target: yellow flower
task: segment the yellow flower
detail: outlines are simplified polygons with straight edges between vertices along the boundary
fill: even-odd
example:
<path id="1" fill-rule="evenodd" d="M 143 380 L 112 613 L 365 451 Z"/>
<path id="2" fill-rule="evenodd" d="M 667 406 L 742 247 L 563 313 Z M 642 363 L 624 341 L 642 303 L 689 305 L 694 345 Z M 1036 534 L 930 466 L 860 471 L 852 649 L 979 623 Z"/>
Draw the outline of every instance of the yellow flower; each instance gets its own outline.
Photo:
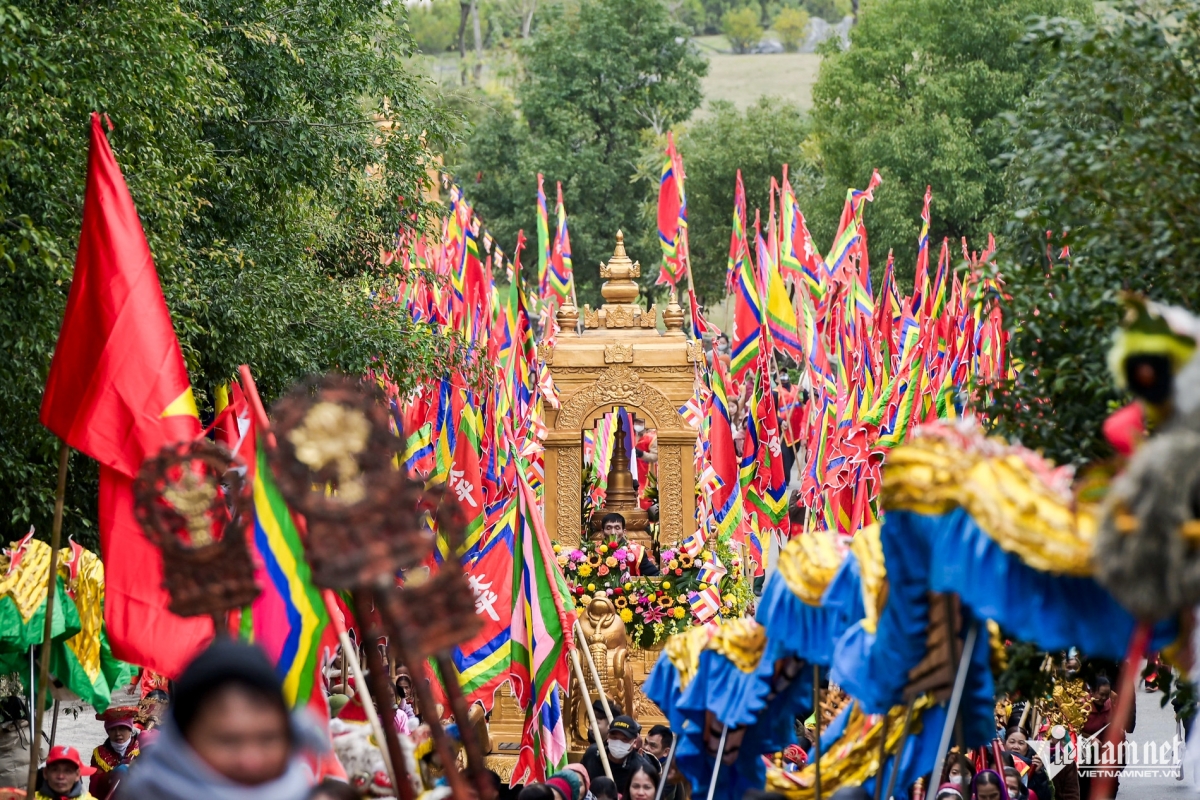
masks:
<path id="1" fill-rule="evenodd" d="M 676 606 L 672 611 L 672 615 L 677 619 L 683 619 L 686 613 L 686 611 L 683 606 Z"/>
<path id="2" fill-rule="evenodd" d="M 708 560 L 710 557 L 710 552 L 707 550 L 702 550 L 699 557 L 703 560 Z"/>
<path id="3" fill-rule="evenodd" d="M 627 582 L 624 584 L 624 588 L 627 592 L 628 591 L 632 590 L 632 586 L 633 586 L 631 582 Z"/>
<path id="4" fill-rule="evenodd" d="M 689 555 L 684 553 L 680 555 L 679 560 L 680 566 L 684 569 L 688 569 L 692 567 L 694 563 L 694 559 Z"/>
<path id="5" fill-rule="evenodd" d="M 665 589 L 669 589 L 671 585 L 670 581 L 664 580 L 661 584 L 662 587 L 665 591 Z"/>
<path id="6" fill-rule="evenodd" d="M 565 555 L 559 555 L 556 559 L 557 563 L 562 567 L 565 567 L 568 559 Z"/>
<path id="7" fill-rule="evenodd" d="M 678 560 L 672 559 L 668 564 L 668 568 L 672 570 L 676 569 L 680 566 Z"/>
<path id="8" fill-rule="evenodd" d="M 669 608 L 673 605 L 675 601 L 671 597 L 667 595 L 663 595 L 657 599 L 657 603 L 660 608 Z"/>
<path id="9" fill-rule="evenodd" d="M 618 564 L 616 557 L 608 556 L 605 561 L 606 565 L 611 568 L 615 568 Z"/>
<path id="10" fill-rule="evenodd" d="M 735 604 L 735 597 L 730 593 L 725 595 L 724 600 L 725 604 L 731 607 Z"/>
<path id="11" fill-rule="evenodd" d="M 619 609 L 623 609 L 628 606 L 628 602 L 626 598 L 618 596 L 614 601 L 614 605 Z"/>
<path id="12" fill-rule="evenodd" d="M 708 585 L 704 582 L 700 582 L 699 585 L 699 589 L 702 591 L 706 589 Z"/>
<path id="13" fill-rule="evenodd" d="M 619 614 L 621 619 L 625 623 L 630 623 L 633 619 L 633 612 L 629 608 L 625 608 L 620 610 Z"/>
<path id="14" fill-rule="evenodd" d="M 684 593 L 680 593 L 677 598 L 677 601 L 682 604 L 687 602 L 687 595 Z"/>
<path id="15" fill-rule="evenodd" d="M 553 544 L 553 550 L 556 554 L 561 552 L 561 545 L 557 544 Z"/>
<path id="16" fill-rule="evenodd" d="M 603 554 L 608 552 L 608 546 L 603 544 L 598 547 L 599 552 Z"/>
<path id="17" fill-rule="evenodd" d="M 585 589 L 589 592 L 594 592 L 596 587 L 594 583 L 589 583 Z"/>
<path id="18" fill-rule="evenodd" d="M 578 574 L 582 577 L 588 577 L 592 572 L 592 567 L 587 564 L 581 564 L 578 570 Z"/>

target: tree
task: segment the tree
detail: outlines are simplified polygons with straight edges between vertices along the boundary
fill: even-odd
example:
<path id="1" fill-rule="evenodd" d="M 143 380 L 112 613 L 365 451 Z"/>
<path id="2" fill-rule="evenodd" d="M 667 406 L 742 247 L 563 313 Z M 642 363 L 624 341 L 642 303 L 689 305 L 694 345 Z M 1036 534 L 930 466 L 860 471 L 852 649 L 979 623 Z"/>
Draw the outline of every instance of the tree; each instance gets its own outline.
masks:
<path id="1" fill-rule="evenodd" d="M 419 50 L 426 54 L 435 54 L 445 52 L 455 43 L 458 10 L 452 0 L 433 0 L 428 4 L 414 4 L 409 7 L 409 27 L 413 38 Z"/>
<path id="2" fill-rule="evenodd" d="M 790 181 L 799 193 L 817 180 L 803 165 L 801 153 L 809 128 L 804 113 L 796 104 L 764 96 L 743 112 L 727 101 L 712 102 L 705 118 L 681 131 L 676 143 L 685 165 L 692 271 L 698 294 L 705 303 L 719 302 L 723 296 L 737 171 L 742 171 L 751 226 L 756 208 L 761 210 L 764 229 L 769 211 L 769 188 L 771 176 L 779 178 L 784 164 L 791 162 Z M 659 262 L 656 221 L 657 190 L 648 199 L 644 207 L 643 250 L 653 253 L 652 264 Z M 643 172 L 657 179 L 666 143 L 655 142 L 643 159 Z M 642 263 L 652 260 L 647 254 Z"/>
<path id="3" fill-rule="evenodd" d="M 686 29 L 672 20 L 660 0 L 598 0 L 573 7 L 549 7 L 539 19 L 536 35 L 520 49 L 525 79 L 516 89 L 517 108 L 501 104 L 475 128 L 454 170 L 457 175 L 477 177 L 466 189 L 492 233 L 503 242 L 513 242 L 520 227 L 531 236 L 535 228 L 536 174 L 544 173 L 552 216 L 555 181 L 563 183 L 580 302 L 594 299 L 598 280 L 597 263 L 611 256 L 616 230 L 623 229 L 629 242 L 637 239 L 640 205 L 649 187 L 632 181 L 644 131 L 660 133 L 688 117 L 700 102 L 700 79 L 708 65 L 689 45 Z M 657 262 L 657 252 L 631 255 L 645 262 Z"/>
<path id="4" fill-rule="evenodd" d="M 749 6 L 726 12 L 721 18 L 722 30 L 735 53 L 746 53 L 761 41 L 762 30 L 759 24 L 759 15 Z"/>
<path id="5" fill-rule="evenodd" d="M 809 16 L 807 12 L 801 9 L 791 8 L 783 8 L 775 18 L 774 29 L 779 35 L 786 52 L 796 52 L 807 35 L 809 24 Z"/>
<path id="6" fill-rule="evenodd" d="M 1200 202 L 1200 111 L 1194 90 L 1200 75 L 1200 2 L 1173 0 L 1157 4 L 1123 3 L 1097 23 L 1083 24 L 1062 19 L 1044 20 L 1033 29 L 1031 58 L 1050 61 L 1052 68 L 1039 93 L 1011 119 L 1008 164 L 1007 240 L 1013 257 L 1003 263 L 1015 328 L 1011 351 L 1024 365 L 1019 382 L 994 410 L 1003 431 L 1063 462 L 1084 462 L 1108 453 L 1099 431 L 1101 421 L 1121 400 L 1106 367 L 1105 355 L 1121 313 L 1115 297 L 1122 290 L 1140 291 L 1159 301 L 1200 309 L 1200 253 L 1195 246 L 1200 230 L 1195 211 Z M 1064 244 L 1070 245 L 1070 261 L 1057 259 Z M 1051 269 L 1046 251 L 1056 257 Z"/>
<path id="7" fill-rule="evenodd" d="M 884 182 L 866 212 L 872 265 L 882 269 L 888 250 L 895 249 L 898 274 L 912 275 L 925 185 L 933 186 L 932 240 L 950 237 L 955 243 L 962 236 L 981 244 L 988 231 L 986 219 L 1005 197 L 1003 168 L 996 160 L 1004 152 L 1007 127 L 1002 115 L 1014 110 L 1035 87 L 1045 68 L 1046 55 L 1020 45 L 1030 15 L 1090 15 L 1091 3 L 1086 0 L 877 0 L 865 6 L 851 32 L 851 47 L 842 52 L 835 42 L 828 43 L 813 94 L 813 116 L 818 166 L 825 177 L 825 188 L 804 206 L 818 241 L 832 241 L 848 187 L 864 188 L 874 167 L 879 169 Z"/>
<path id="8" fill-rule="evenodd" d="M 238 363 L 250 363 L 267 402 L 305 374 L 337 368 L 353 373 L 384 361 L 403 386 L 453 363 L 448 345 L 398 311 L 371 298 L 385 276 L 378 254 L 392 247 L 398 228 L 427 222 L 432 209 L 423 199 L 431 148 L 445 141 L 451 129 L 402 62 L 412 51 L 402 16 L 383 16 L 384 2 L 311 0 L 290 4 L 285 14 L 266 0 L 114 0 L 100 5 L 28 0 L 18 8 L 0 4 L 0 98 L 5 119 L 0 133 L 0 417 L 0 526 L 6 541 L 34 526 L 48 534 L 55 486 L 55 441 L 36 421 L 40 399 L 66 299 L 80 223 L 91 110 L 106 112 L 114 124 L 110 138 L 141 216 L 199 403 L 210 411 L 211 389 L 235 376 Z M 95 527 L 95 465 L 76 456 L 71 469 L 65 531 L 87 541 Z"/>

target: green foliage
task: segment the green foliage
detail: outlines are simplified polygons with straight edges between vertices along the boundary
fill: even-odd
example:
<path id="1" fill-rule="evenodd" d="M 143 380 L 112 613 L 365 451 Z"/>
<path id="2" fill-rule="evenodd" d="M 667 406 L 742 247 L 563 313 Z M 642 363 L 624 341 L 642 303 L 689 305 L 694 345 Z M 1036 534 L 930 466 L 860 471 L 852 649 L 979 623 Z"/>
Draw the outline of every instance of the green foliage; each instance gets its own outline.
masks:
<path id="1" fill-rule="evenodd" d="M 234 377 L 238 363 L 251 364 L 267 401 L 306 373 L 338 368 L 357 373 L 381 358 L 404 385 L 447 362 L 448 344 L 369 295 L 383 275 L 377 256 L 414 213 L 422 224 L 430 211 L 421 200 L 429 151 L 446 140 L 450 129 L 401 61 L 412 52 L 402 18 L 384 16 L 385 2 L 309 0 L 282 5 L 264 0 L 115 0 L 101 4 L 27 0 L 18 8 L 0 5 L 0 154 L 0 537 L 6 541 L 35 524 L 43 535 L 49 532 L 55 482 L 56 442 L 37 422 L 38 407 L 70 283 L 82 207 L 91 110 L 107 112 L 115 128 L 109 137 L 141 216 L 201 407 L 214 385 Z M 94 534 L 95 467 L 77 455 L 72 462 L 65 531 L 86 540 Z"/>
<path id="2" fill-rule="evenodd" d="M 677 138 L 677 146 L 685 164 L 692 267 L 696 290 L 705 303 L 719 302 L 723 297 L 737 171 L 741 169 L 746 190 L 749 220 L 752 226 L 756 208 L 762 211 L 764 226 L 769 212 L 769 187 L 771 176 L 780 177 L 784 163 L 792 164 L 789 180 L 799 193 L 816 180 L 803 166 L 801 151 L 810 126 L 797 105 L 765 96 L 741 113 L 731 102 L 714 102 L 705 118 L 684 130 Z M 647 225 L 643 247 L 657 246 L 655 213 L 658 194 L 654 192 L 646 202 Z M 662 163 L 663 147 L 656 141 L 644 161 L 646 170 L 657 176 Z"/>
<path id="3" fill-rule="evenodd" d="M 779 34 L 785 52 L 796 52 L 807 36 L 809 25 L 809 16 L 807 12 L 801 9 L 791 8 L 783 8 L 775 18 L 773 29 Z"/>
<path id="4" fill-rule="evenodd" d="M 995 695 L 999 697 L 1006 696 L 1015 701 L 1049 697 L 1053 688 L 1054 672 L 1041 670 L 1047 654 L 1032 643 L 1020 641 L 1012 641 L 1005 645 L 1006 663 L 1003 670 L 996 670 L 993 658 L 993 667 L 995 683 Z"/>
<path id="5" fill-rule="evenodd" d="M 544 173 L 552 228 L 556 181 L 562 181 L 580 303 L 594 299 L 599 282 L 597 264 L 611 255 L 616 230 L 623 229 L 629 242 L 638 239 L 640 205 L 649 188 L 643 183 L 630 183 L 645 131 L 661 131 L 687 118 L 700 103 L 700 79 L 708 65 L 688 44 L 686 29 L 672 20 L 660 0 L 596 0 L 572 8 L 548 8 L 533 39 L 522 48 L 524 79 L 517 89 L 517 109 L 500 104 L 475 128 L 453 172 L 477 180 L 465 188 L 492 232 L 507 249 L 521 228 L 536 242 L 536 174 Z M 647 265 L 658 262 L 658 248 L 651 252 L 630 254 Z M 525 265 L 537 263 L 532 247 L 527 253 Z"/>
<path id="6" fill-rule="evenodd" d="M 1035 27 L 1032 50 L 1053 67 L 1040 93 L 1011 120 L 1009 239 L 1015 263 L 1003 265 L 1013 299 L 1012 318 L 1021 322 L 1010 349 L 1025 365 L 1019 384 L 996 411 L 1003 418 L 1001 430 L 1063 462 L 1082 462 L 1108 453 L 1099 431 L 1101 420 L 1120 399 L 1105 366 L 1105 352 L 1120 315 L 1115 296 L 1121 290 L 1142 291 L 1157 300 L 1200 309 L 1200 254 L 1195 209 L 1200 201 L 1200 110 L 1195 93 L 1200 55 L 1200 2 L 1183 0 L 1159 4 L 1123 4 L 1094 25 L 1048 20 Z M 1065 233 L 1072 261 L 1047 270 L 1045 231 L 1054 231 L 1055 256 Z"/>
<path id="7" fill-rule="evenodd" d="M 409 27 L 412 37 L 421 53 L 434 54 L 446 51 L 456 44 L 460 15 L 459 3 L 454 0 L 433 0 L 427 4 L 415 3 L 408 7 Z"/>
<path id="8" fill-rule="evenodd" d="M 852 14 L 852 6 L 850 0 L 804 0 L 803 7 L 811 17 L 819 17 L 831 23 L 838 23 L 846 16 Z"/>
<path id="9" fill-rule="evenodd" d="M 927 183 L 933 187 L 931 240 L 935 243 L 944 236 L 955 242 L 964 235 L 981 247 L 988 230 L 985 219 L 1005 197 L 1002 166 L 995 161 L 1004 152 L 1007 128 L 1001 117 L 1016 108 L 1033 89 L 1044 70 L 1045 54 L 1020 45 L 1029 15 L 1087 15 L 1092 4 L 1086 0 L 877 0 L 863 7 L 846 51 L 829 42 L 813 94 L 815 136 L 826 187 L 804 206 L 818 242 L 832 241 L 848 187 L 864 188 L 874 167 L 879 169 L 884 182 L 866 211 L 872 263 L 882 269 L 889 248 L 896 250 L 897 273 L 912 275 L 922 200 Z"/>
<path id="10" fill-rule="evenodd" d="M 721 19 L 722 31 L 728 40 L 735 53 L 746 53 L 761 41 L 762 31 L 759 22 L 759 14 L 752 8 L 747 6 L 726 12 Z"/>

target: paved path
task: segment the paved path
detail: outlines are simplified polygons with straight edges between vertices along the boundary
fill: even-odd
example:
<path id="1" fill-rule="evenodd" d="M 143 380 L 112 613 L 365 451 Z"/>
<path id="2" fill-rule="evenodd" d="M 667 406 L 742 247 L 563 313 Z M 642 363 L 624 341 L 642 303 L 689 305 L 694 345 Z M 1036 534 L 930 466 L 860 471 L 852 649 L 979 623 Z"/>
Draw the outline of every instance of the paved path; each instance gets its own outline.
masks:
<path id="1" fill-rule="evenodd" d="M 1200 797 L 1200 791 L 1196 790 L 1192 766 L 1188 765 L 1185 769 L 1184 780 L 1176 780 L 1174 776 L 1134 777 L 1122 777 L 1118 800 L 1195 800 Z M 1137 727 L 1129 739 L 1138 744 L 1139 753 L 1144 753 L 1146 744 L 1150 742 L 1159 743 L 1171 742 L 1176 734 L 1176 724 L 1171 706 L 1160 708 L 1161 693 L 1145 693 L 1139 690 L 1137 697 Z"/>

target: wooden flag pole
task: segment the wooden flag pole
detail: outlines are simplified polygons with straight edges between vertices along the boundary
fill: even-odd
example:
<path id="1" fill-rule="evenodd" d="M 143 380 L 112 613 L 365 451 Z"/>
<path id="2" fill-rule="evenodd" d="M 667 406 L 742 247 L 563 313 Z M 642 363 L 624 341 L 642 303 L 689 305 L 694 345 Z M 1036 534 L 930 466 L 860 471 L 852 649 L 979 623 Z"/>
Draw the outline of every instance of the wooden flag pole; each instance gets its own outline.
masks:
<path id="1" fill-rule="evenodd" d="M 820 665 L 813 664 L 813 696 L 815 729 L 814 752 L 815 778 L 815 794 L 816 800 L 821 800 L 822 796 L 821 757 L 821 701 L 820 678 Z"/>
<path id="2" fill-rule="evenodd" d="M 51 654 L 53 619 L 57 581 L 57 558 L 60 545 L 67 473 L 70 449 L 65 441 L 60 440 L 58 472 L 54 512 L 50 542 L 50 553 L 41 657 L 36 690 L 36 699 L 32 721 L 33 726 L 28 777 L 27 796 L 34 797 L 36 792 L 43 718 L 42 710 L 45 702 L 49 678 L 49 666 Z"/>
<path id="3" fill-rule="evenodd" d="M 595 738 L 598 752 L 605 775 L 611 780 L 614 777 L 607 757 L 606 746 L 600 735 L 598 724 L 587 687 L 578 653 L 578 648 L 572 648 L 570 652 L 577 680 L 582 694 L 586 712 Z"/>

